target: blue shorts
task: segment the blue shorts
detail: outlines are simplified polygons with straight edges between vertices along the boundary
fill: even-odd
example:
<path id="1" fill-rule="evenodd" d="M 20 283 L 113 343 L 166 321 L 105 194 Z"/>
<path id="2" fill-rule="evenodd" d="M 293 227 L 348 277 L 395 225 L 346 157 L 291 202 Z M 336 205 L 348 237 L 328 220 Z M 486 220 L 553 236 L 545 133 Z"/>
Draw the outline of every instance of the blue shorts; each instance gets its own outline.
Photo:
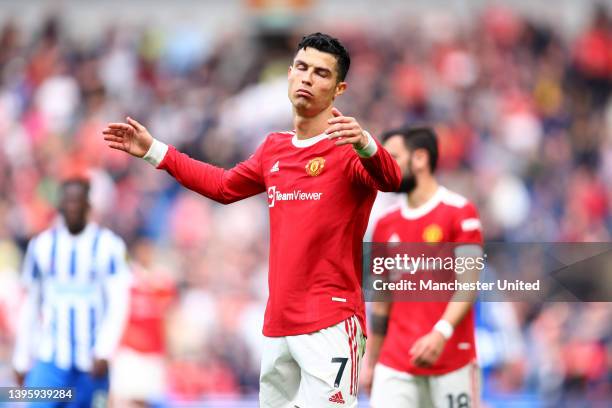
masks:
<path id="1" fill-rule="evenodd" d="M 88 372 L 84 372 L 76 369 L 66 370 L 58 368 L 54 364 L 38 361 L 27 374 L 25 381 L 25 387 L 49 387 L 74 388 L 74 400 L 71 402 L 37 402 L 29 405 L 35 408 L 79 408 L 102 407 L 107 406 L 109 383 L 109 379 L 108 375 L 97 378 L 92 377 Z"/>

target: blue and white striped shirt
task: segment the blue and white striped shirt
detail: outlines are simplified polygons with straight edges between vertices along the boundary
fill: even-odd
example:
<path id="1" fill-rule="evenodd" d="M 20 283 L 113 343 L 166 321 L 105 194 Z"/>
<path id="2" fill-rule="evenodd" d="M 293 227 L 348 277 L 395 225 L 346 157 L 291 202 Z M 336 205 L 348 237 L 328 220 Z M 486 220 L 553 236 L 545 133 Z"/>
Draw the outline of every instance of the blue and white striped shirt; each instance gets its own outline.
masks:
<path id="1" fill-rule="evenodd" d="M 25 372 L 30 368 L 33 356 L 45 362 L 50 362 L 63 369 L 76 368 L 83 371 L 91 370 L 92 358 L 109 359 L 121 337 L 127 316 L 129 293 L 130 275 L 126 260 L 126 245 L 114 232 L 90 222 L 81 233 L 72 236 L 61 220 L 56 225 L 33 238 L 29 243 L 23 265 L 23 283 L 27 290 L 26 300 L 20 314 L 13 362 L 16 371 Z"/>

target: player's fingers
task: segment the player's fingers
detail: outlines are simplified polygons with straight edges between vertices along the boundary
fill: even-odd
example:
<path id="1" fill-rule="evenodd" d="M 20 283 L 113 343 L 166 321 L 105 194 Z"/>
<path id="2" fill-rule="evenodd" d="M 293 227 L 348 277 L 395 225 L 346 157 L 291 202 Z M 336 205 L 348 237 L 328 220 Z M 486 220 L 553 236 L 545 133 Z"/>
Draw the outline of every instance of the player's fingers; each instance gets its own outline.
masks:
<path id="1" fill-rule="evenodd" d="M 102 131 L 102 134 L 107 135 L 111 135 L 118 136 L 120 137 L 124 135 L 126 131 L 118 129 L 111 129 L 107 128 Z"/>
<path id="2" fill-rule="evenodd" d="M 128 116 L 127 119 L 129 124 L 133 126 L 136 129 L 140 131 L 145 130 L 145 127 L 137 121 Z"/>
<path id="3" fill-rule="evenodd" d="M 417 359 L 421 365 L 431 364 L 431 349 L 428 344 L 424 344 L 422 349 L 418 355 L 417 354 Z"/>
<path id="4" fill-rule="evenodd" d="M 129 131 L 131 128 L 131 126 L 127 124 L 123 123 L 109 123 L 106 128 L 121 130 Z"/>
<path id="5" fill-rule="evenodd" d="M 360 136 L 356 136 L 354 137 L 342 137 L 338 139 L 335 143 L 335 145 L 339 146 L 347 144 L 355 144 L 359 142 L 360 138 Z"/>
<path id="6" fill-rule="evenodd" d="M 109 142 L 108 145 L 110 148 L 118 150 L 125 151 L 124 145 L 122 143 L 114 142 Z"/>
<path id="7" fill-rule="evenodd" d="M 347 139 L 351 139 L 350 143 L 355 143 L 359 141 L 361 137 L 360 133 L 359 133 L 354 130 L 348 130 L 346 131 L 336 132 L 339 133 L 337 137 L 338 137 L 345 140 Z"/>
<path id="8" fill-rule="evenodd" d="M 432 363 L 428 360 L 424 358 L 423 358 L 419 360 L 419 366 L 424 367 L 429 367 L 431 364 Z"/>
<path id="9" fill-rule="evenodd" d="M 357 126 L 355 124 L 347 123 L 338 123 L 340 124 L 335 124 L 329 127 L 325 132 L 327 135 L 331 135 L 334 132 L 344 130 L 356 130 Z"/>
<path id="10" fill-rule="evenodd" d="M 331 112 L 334 117 L 340 117 L 344 115 L 335 107 L 333 107 Z"/>
<path id="11" fill-rule="evenodd" d="M 328 122 L 331 126 L 331 124 L 342 123 L 350 123 L 355 122 L 355 119 L 351 117 L 339 116 L 341 117 L 335 117 L 328 120 Z"/>
<path id="12" fill-rule="evenodd" d="M 353 130 L 340 130 L 331 133 L 328 136 L 329 139 L 340 138 L 344 138 L 351 137 L 355 136 L 355 131 Z"/>
<path id="13" fill-rule="evenodd" d="M 416 357 L 421 353 L 423 345 L 423 343 L 421 340 L 417 340 L 413 345 L 410 350 L 410 354 Z"/>
<path id="14" fill-rule="evenodd" d="M 124 142 L 123 141 L 123 138 L 118 136 L 110 135 L 105 135 L 104 138 L 105 141 L 120 143 Z"/>
<path id="15" fill-rule="evenodd" d="M 421 358 L 423 364 L 431 365 L 436 360 L 436 356 L 433 353 L 429 352 L 427 353 L 425 353 Z"/>

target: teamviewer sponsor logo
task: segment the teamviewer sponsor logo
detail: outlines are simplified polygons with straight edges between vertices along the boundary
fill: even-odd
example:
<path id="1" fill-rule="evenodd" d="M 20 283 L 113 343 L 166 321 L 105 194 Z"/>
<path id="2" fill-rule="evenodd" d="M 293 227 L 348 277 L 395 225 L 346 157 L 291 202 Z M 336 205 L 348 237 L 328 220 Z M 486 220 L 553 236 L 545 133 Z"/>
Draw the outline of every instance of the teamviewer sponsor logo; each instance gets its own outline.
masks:
<path id="1" fill-rule="evenodd" d="M 294 190 L 290 192 L 282 193 L 284 192 L 277 191 L 276 186 L 270 186 L 268 189 L 268 203 L 270 208 L 275 206 L 276 202 L 281 201 L 316 201 L 320 200 L 323 193 L 315 192 L 304 192 L 300 190 Z"/>
<path id="2" fill-rule="evenodd" d="M 270 186 L 268 189 L 268 203 L 270 208 L 275 206 L 275 200 L 276 186 Z"/>

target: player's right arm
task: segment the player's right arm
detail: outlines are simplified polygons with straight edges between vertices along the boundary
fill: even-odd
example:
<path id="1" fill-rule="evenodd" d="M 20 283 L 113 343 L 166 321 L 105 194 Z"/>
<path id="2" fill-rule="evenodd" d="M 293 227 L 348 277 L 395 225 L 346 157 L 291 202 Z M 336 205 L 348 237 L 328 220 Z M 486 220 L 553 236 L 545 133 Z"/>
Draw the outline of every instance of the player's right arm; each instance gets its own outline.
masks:
<path id="1" fill-rule="evenodd" d="M 379 358 L 380 352 L 382 348 L 387 331 L 390 308 L 391 304 L 388 302 L 372 302 L 371 307 L 371 313 L 369 327 L 369 334 L 366 345 L 366 355 L 363 372 L 360 377 L 361 379 L 361 386 L 369 393 L 372 383 L 374 370 Z"/>
<path id="2" fill-rule="evenodd" d="M 218 202 L 225 204 L 237 201 L 265 191 L 265 185 L 261 170 L 261 147 L 247 160 L 228 170 L 223 169 L 191 158 L 185 154 L 179 152 L 174 148 L 154 139 L 143 125 L 128 117 L 128 123 L 110 123 L 103 133 L 109 147 L 126 152 L 136 157 L 143 158 L 160 169 L 164 169 L 174 177 L 184 186 Z"/>
<path id="3" fill-rule="evenodd" d="M 36 336 L 35 334 L 39 321 L 39 309 L 41 292 L 40 271 L 35 256 L 35 238 L 28 245 L 22 269 L 22 275 L 21 279 L 25 292 L 25 297 L 19 311 L 17 324 L 16 335 L 13 357 L 13 366 L 15 374 L 15 379 L 18 386 L 22 387 L 26 374 L 30 368 L 32 360 L 32 342 Z"/>

